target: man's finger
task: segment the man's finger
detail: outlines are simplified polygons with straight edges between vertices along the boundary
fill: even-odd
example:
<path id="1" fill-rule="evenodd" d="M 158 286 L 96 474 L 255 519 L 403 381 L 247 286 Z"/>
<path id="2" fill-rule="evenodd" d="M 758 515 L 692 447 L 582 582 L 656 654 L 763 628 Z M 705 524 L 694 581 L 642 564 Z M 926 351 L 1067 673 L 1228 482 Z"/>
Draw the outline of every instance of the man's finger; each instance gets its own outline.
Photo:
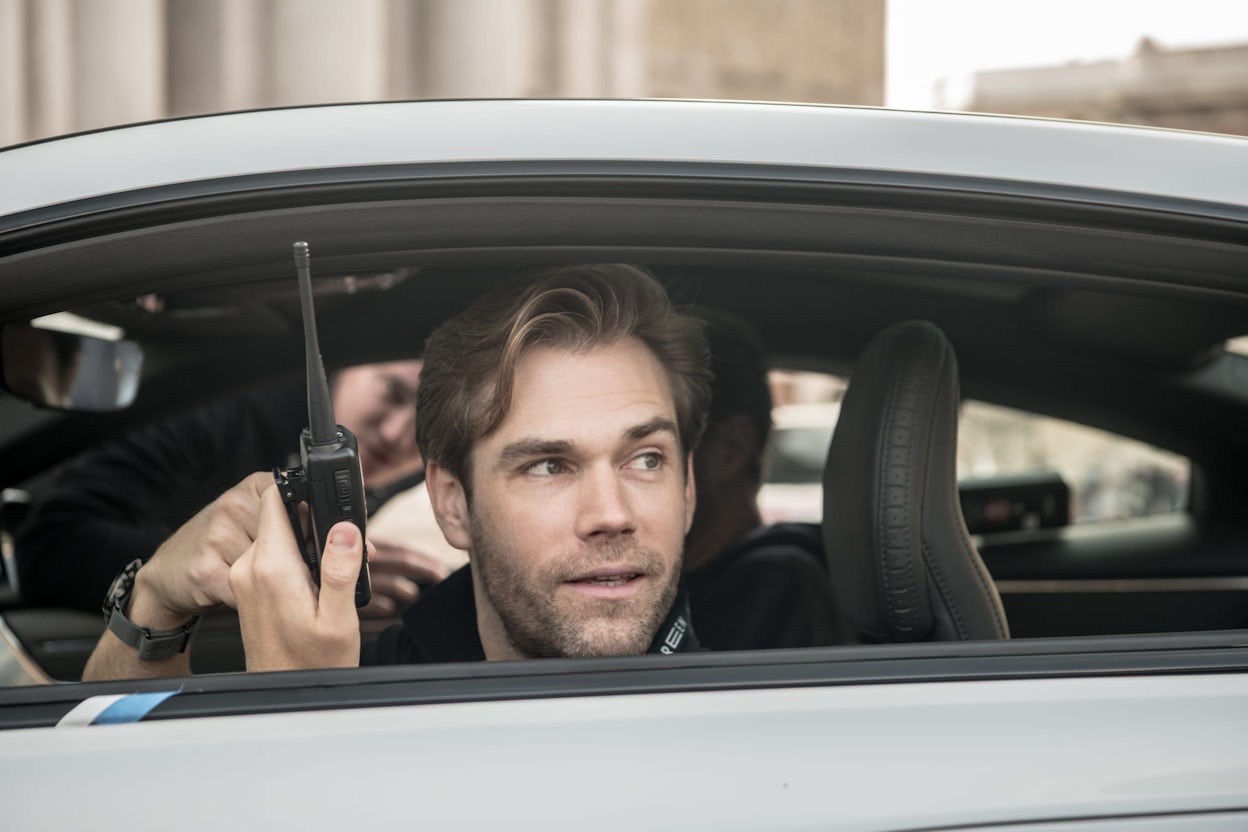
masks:
<path id="1" fill-rule="evenodd" d="M 302 563 L 297 543 L 285 505 L 279 490 L 275 483 L 270 482 L 269 487 L 263 491 L 260 497 L 259 525 L 256 534 L 257 541 L 262 535 L 267 541 L 283 543 L 280 547 L 266 546 L 265 551 L 285 552 L 288 548 Z"/>
<path id="2" fill-rule="evenodd" d="M 275 486 L 274 474 L 271 472 L 256 472 L 249 475 L 239 483 L 239 487 L 259 499 L 264 492 L 270 487 Z"/>
<path id="3" fill-rule="evenodd" d="M 414 602 L 420 594 L 420 586 L 410 579 L 402 575 L 373 570 L 371 580 L 374 597 L 383 596 L 393 599 L 401 606 L 405 606 Z"/>
<path id="4" fill-rule="evenodd" d="M 239 518 L 244 532 L 248 537 L 250 541 L 254 541 L 259 533 L 260 518 L 264 510 L 263 505 L 265 491 L 275 490 L 275 483 L 272 473 L 258 472 L 250 475 L 236 485 L 233 489 L 245 503 L 253 507 L 260 505 L 260 510 L 243 511 Z"/>
<path id="5" fill-rule="evenodd" d="M 311 574 L 305 565 L 278 487 L 272 484 L 261 496 L 258 533 L 247 569 L 254 581 L 267 587 L 266 592 L 286 597 L 313 597 L 314 585 Z"/>
<path id="6" fill-rule="evenodd" d="M 336 629 L 342 627 L 358 627 L 358 617 L 355 604 L 355 591 L 363 557 L 363 542 L 358 527 L 349 522 L 343 521 L 336 524 L 331 528 L 321 560 L 321 585 L 318 606 L 318 618 L 329 627 Z"/>

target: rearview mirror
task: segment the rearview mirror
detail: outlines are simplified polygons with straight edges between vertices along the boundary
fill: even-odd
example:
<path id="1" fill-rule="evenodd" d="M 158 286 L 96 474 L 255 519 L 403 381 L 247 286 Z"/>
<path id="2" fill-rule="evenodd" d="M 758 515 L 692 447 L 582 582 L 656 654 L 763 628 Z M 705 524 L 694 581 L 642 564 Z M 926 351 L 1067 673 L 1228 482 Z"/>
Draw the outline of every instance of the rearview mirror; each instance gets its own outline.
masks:
<path id="1" fill-rule="evenodd" d="M 123 409 L 132 403 L 137 392 L 143 357 L 141 346 L 132 341 L 107 339 L 20 324 L 5 327 L 0 345 L 0 373 L 4 387 L 16 396 L 45 407 L 76 411 L 103 412 Z"/>

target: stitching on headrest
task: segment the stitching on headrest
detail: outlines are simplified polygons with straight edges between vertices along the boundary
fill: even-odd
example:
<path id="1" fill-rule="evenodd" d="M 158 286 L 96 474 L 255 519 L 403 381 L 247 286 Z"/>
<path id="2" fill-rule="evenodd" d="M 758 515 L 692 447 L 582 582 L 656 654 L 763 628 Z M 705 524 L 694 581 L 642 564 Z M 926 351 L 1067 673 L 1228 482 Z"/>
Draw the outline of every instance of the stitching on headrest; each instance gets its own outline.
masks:
<path id="1" fill-rule="evenodd" d="M 945 576 L 938 566 L 936 559 L 932 556 L 930 548 L 925 540 L 922 546 L 924 560 L 932 574 L 943 601 L 951 616 L 960 639 L 965 641 L 970 637 L 954 594 L 949 591 L 948 583 Z"/>
<path id="2" fill-rule="evenodd" d="M 920 353 L 913 362 L 903 353 L 906 359 L 898 372 L 891 373 L 883 429 L 880 510 L 877 527 L 883 557 L 878 560 L 885 597 L 885 610 L 890 631 L 906 634 L 917 632 L 917 619 L 920 602 L 918 580 L 906 580 L 901 587 L 893 589 L 892 571 L 914 573 L 923 566 L 909 558 L 916 546 L 909 531 L 914 510 L 913 477 L 906 477 L 900 489 L 900 498 L 896 507 L 902 510 L 905 532 L 903 546 L 904 557 L 902 565 L 894 563 L 899 559 L 892 556 L 893 547 L 887 544 L 889 526 L 886 519 L 894 505 L 890 499 L 889 472 L 893 465 L 891 461 L 894 451 L 903 452 L 908 460 L 902 465 L 907 472 L 914 471 L 916 454 L 920 452 L 920 444 L 917 440 L 920 406 L 926 399 L 927 373 L 923 372 L 927 357 Z M 897 442 L 897 427 L 903 412 L 910 415 L 909 444 Z M 909 614 L 903 616 L 897 607 L 908 604 Z M 919 344 L 926 351 L 926 341 Z"/>

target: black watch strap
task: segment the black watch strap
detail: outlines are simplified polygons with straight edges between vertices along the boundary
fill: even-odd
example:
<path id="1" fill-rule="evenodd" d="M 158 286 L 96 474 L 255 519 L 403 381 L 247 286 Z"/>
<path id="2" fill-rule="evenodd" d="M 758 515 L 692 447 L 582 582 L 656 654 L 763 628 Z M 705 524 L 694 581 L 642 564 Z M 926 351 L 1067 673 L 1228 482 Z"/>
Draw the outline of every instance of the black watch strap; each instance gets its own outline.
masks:
<path id="1" fill-rule="evenodd" d="M 135 625 L 124 613 L 133 590 L 137 573 L 143 563 L 142 559 L 136 559 L 126 566 L 115 579 L 107 595 L 103 606 L 108 628 L 125 644 L 135 649 L 140 660 L 157 661 L 169 658 L 185 651 L 200 622 L 200 617 L 196 616 L 179 628 L 167 630 L 153 630 Z"/>

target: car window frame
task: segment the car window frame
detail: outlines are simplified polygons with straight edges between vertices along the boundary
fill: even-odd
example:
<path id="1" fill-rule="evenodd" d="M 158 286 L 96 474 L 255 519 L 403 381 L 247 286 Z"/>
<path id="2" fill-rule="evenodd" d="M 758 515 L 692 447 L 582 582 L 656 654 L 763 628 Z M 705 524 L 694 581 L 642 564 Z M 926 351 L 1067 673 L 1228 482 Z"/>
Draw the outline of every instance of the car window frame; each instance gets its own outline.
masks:
<path id="1" fill-rule="evenodd" d="M 1248 207 L 1198 203 L 1146 195 L 910 173 L 673 163 L 599 162 L 532 162 L 432 165 L 310 171 L 175 185 L 96 198 L 0 218 L 0 257 L 110 234 L 116 236 L 205 223 L 204 237 L 212 238 L 218 220 L 275 211 L 291 218 L 313 207 L 326 215 L 342 204 L 357 199 L 419 206 L 427 216 L 458 199 L 479 207 L 488 201 L 511 200 L 497 216 L 515 217 L 535 204 L 560 205 L 564 214 L 586 202 L 641 211 L 666 204 L 785 204 L 796 214 L 834 205 L 836 215 L 869 214 L 885 205 L 898 216 L 952 216 L 972 225 L 986 212 L 1014 216 L 1020 226 L 1043 220 L 1063 228 L 1088 218 L 1098 227 L 1149 234 L 1161 227 L 1211 245 L 1248 223 Z M 98 683 L 0 691 L 0 709 L 17 725 L 49 724 L 66 704 L 91 695 L 128 690 L 168 690 L 172 684 L 193 695 L 157 707 L 152 716 L 210 712 L 217 705 L 193 705 L 195 696 L 221 695 L 221 713 L 252 713 L 246 699 L 270 690 L 274 709 L 348 707 L 406 701 L 403 687 L 423 688 L 424 701 L 458 701 L 475 696 L 561 696 L 688 689 L 754 688 L 762 685 L 900 683 L 922 679 L 989 679 L 1031 674 L 1199 673 L 1248 670 L 1243 630 L 1201 636 L 1186 634 L 1105 639 L 1053 645 L 1034 641 L 979 644 L 820 648 L 794 656 L 771 650 L 765 655 L 720 654 L 676 659 L 663 667 L 642 656 L 623 665 L 569 666 L 398 668 L 303 672 L 281 677 L 193 678 L 152 682 Z M 439 262 L 564 259 L 593 236 L 591 228 L 574 229 L 560 243 L 517 252 L 515 241 L 533 231 L 530 225 L 493 247 L 467 233 L 454 238 Z M 664 252 L 683 229 L 652 243 L 597 241 L 592 251 L 645 257 Z M 9 312 L 20 317 L 55 303 L 48 287 L 36 287 Z M 1217 273 L 1196 272 L 1186 290 L 1198 293 L 1225 292 Z M 95 284 L 90 291 L 100 298 L 128 284 L 115 273 Z M 205 286 L 221 276 L 209 270 L 180 276 L 183 286 Z M 803 260 L 803 252 L 768 251 L 759 261 Z M 411 247 L 430 246 L 444 225 L 417 234 Z M 600 686 L 586 684 L 594 673 L 619 675 Z M 1014 264 L 1022 272 L 1036 267 L 1028 261 Z M 826 262 L 847 262 L 830 250 Z"/>

